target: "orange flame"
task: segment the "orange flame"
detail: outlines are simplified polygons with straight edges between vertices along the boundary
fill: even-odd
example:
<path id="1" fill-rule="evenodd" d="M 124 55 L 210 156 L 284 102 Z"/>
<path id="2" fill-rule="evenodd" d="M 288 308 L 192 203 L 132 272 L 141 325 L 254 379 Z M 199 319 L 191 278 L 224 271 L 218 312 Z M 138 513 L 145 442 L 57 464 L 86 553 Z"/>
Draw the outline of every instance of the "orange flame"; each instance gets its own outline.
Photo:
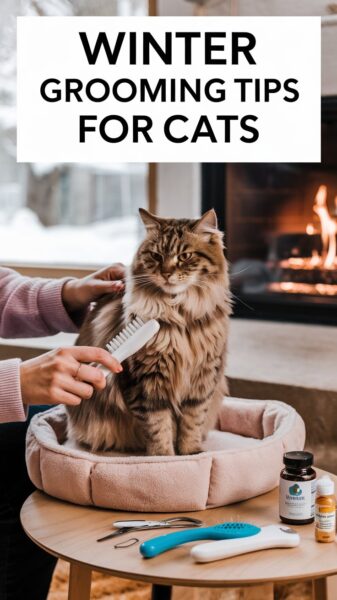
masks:
<path id="1" fill-rule="evenodd" d="M 334 200 L 334 211 L 335 219 L 330 215 L 327 203 L 327 186 L 322 185 L 318 188 L 313 205 L 313 210 L 319 218 L 320 222 L 322 245 L 322 251 L 320 254 L 317 249 L 313 249 L 310 257 L 301 257 L 295 256 L 285 259 L 280 262 L 280 266 L 284 269 L 288 270 L 301 271 L 316 269 L 333 269 L 337 270 L 337 243 L 336 239 L 337 229 L 337 195 Z M 337 296 L 337 285 L 334 283 L 324 283 L 324 277 L 322 283 L 311 283 L 303 281 L 281 281 L 268 284 L 268 289 L 273 292 L 280 293 L 288 293 L 312 295 Z M 318 232 L 318 229 L 314 227 L 313 223 L 308 223 L 306 227 L 306 233 L 311 236 Z"/>
<path id="2" fill-rule="evenodd" d="M 336 259 L 336 238 L 337 226 L 335 221 L 330 216 L 327 204 L 327 186 L 321 185 L 317 191 L 313 208 L 314 212 L 318 215 L 321 225 L 321 235 L 323 247 L 322 260 L 323 258 L 323 266 L 328 269 L 334 266 Z"/>

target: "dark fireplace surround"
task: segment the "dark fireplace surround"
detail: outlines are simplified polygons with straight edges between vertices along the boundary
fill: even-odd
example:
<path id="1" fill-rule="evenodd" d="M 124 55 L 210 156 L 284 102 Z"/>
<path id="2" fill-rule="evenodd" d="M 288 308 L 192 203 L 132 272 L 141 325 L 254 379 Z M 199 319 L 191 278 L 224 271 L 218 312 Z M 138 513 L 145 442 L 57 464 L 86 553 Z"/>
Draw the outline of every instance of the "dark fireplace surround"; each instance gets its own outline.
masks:
<path id="1" fill-rule="evenodd" d="M 225 232 L 226 253 L 230 264 L 232 289 L 234 296 L 234 315 L 239 317 L 316 323 L 337 325 L 337 262 L 334 258 L 337 226 L 337 96 L 322 97 L 322 162 L 310 164 L 276 163 L 236 163 L 232 164 L 202 163 L 202 209 L 215 208 L 219 218 L 220 226 Z M 325 231 L 322 239 L 322 218 Z"/>

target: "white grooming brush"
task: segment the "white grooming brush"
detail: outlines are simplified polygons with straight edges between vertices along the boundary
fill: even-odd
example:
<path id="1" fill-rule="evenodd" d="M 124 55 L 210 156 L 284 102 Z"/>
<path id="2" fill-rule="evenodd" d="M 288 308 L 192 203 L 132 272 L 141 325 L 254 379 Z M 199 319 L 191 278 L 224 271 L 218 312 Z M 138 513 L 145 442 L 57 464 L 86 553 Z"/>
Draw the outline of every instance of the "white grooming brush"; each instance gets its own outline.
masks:
<path id="1" fill-rule="evenodd" d="M 117 359 L 121 363 L 127 358 L 133 355 L 145 345 L 159 330 L 160 326 L 157 320 L 152 319 L 144 323 L 144 322 L 140 317 L 136 317 L 109 342 L 106 347 L 113 357 Z M 112 373 L 105 366 L 99 365 L 100 368 L 106 376 Z"/>
<path id="2" fill-rule="evenodd" d="M 210 562 L 239 555 L 264 549 L 294 547 L 298 546 L 300 542 L 300 538 L 297 532 L 290 527 L 277 525 L 269 525 L 261 528 L 260 532 L 250 537 L 246 537 L 235 539 L 222 540 L 209 543 L 198 544 L 191 549 L 191 556 L 197 562 Z"/>

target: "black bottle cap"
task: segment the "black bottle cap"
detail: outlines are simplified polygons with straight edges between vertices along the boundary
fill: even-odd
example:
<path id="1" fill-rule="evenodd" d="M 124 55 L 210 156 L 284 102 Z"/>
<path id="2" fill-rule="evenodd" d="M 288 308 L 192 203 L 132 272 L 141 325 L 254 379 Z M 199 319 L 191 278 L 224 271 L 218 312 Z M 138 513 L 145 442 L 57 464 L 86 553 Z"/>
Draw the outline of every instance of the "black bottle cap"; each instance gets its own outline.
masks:
<path id="1" fill-rule="evenodd" d="M 298 468 L 301 469 L 312 466 L 313 462 L 313 454 L 309 452 L 303 451 L 292 451 L 290 452 L 286 452 L 283 457 L 284 463 L 287 466 L 294 469 Z"/>

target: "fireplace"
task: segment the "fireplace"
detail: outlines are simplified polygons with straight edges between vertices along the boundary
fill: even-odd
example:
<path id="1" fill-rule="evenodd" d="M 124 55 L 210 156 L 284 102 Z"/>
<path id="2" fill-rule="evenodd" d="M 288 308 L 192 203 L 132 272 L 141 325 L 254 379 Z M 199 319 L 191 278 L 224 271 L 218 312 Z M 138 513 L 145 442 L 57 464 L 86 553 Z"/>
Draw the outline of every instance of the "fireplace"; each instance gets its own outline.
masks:
<path id="1" fill-rule="evenodd" d="M 322 160 L 320 164 L 261 163 L 251 164 L 202 164 L 202 202 L 204 210 L 214 205 L 220 218 L 220 224 L 226 234 L 226 251 L 231 267 L 231 283 L 234 296 L 234 314 L 241 317 L 337 324 L 337 269 L 336 246 L 337 220 L 337 97 L 323 97 L 322 102 Z"/>

